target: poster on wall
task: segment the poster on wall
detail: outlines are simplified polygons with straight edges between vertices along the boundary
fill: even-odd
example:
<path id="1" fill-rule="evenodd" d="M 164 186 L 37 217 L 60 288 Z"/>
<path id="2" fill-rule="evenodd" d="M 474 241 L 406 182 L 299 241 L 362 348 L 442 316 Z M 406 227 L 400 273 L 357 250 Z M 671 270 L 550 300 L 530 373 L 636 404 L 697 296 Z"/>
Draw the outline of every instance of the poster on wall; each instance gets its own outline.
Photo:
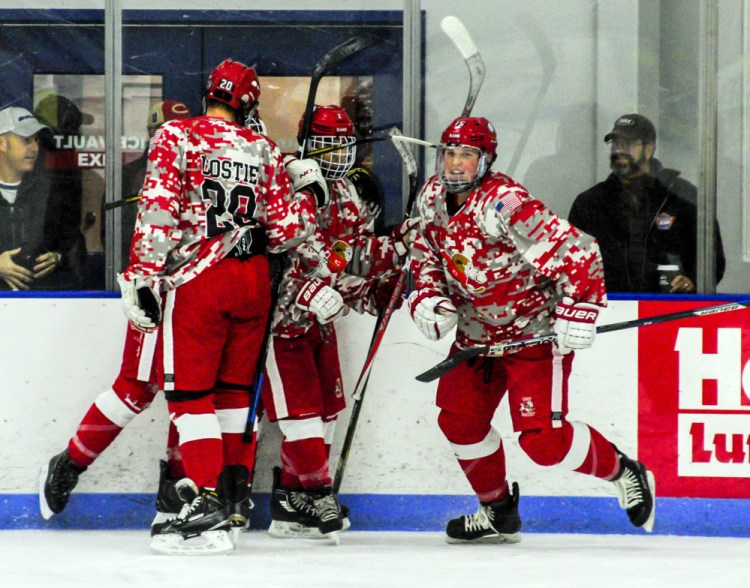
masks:
<path id="1" fill-rule="evenodd" d="M 656 474 L 657 496 L 703 498 L 750 498 L 750 310 L 739 310 L 660 324 L 639 330 L 639 384 L 638 433 L 639 457 Z M 640 318 L 716 304 L 711 302 L 671 301 L 643 301 L 639 303 Z"/>

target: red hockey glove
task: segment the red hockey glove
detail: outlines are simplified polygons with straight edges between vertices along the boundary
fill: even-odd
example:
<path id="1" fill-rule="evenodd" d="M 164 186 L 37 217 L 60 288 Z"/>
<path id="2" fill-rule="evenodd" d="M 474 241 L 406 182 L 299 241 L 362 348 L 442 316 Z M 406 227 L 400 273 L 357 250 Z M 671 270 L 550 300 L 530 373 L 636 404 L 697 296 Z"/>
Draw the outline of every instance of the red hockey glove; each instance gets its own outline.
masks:
<path id="1" fill-rule="evenodd" d="M 566 354 L 572 350 L 592 347 L 596 333 L 596 328 L 595 324 L 600 308 L 593 304 L 581 302 L 576 303 L 570 297 L 564 297 L 562 301 L 557 304 L 555 311 L 556 318 L 554 327 L 557 338 L 557 345 L 561 353 Z"/>

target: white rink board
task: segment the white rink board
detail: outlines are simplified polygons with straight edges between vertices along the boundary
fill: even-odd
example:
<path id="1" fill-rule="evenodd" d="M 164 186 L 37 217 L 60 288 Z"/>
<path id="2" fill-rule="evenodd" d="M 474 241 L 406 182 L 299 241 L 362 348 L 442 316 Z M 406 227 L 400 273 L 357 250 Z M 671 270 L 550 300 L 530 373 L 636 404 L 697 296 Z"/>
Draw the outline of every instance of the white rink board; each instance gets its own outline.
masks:
<path id="1" fill-rule="evenodd" d="M 7 448 L 0 474 L 0 494 L 36 493 L 39 466 L 63 448 L 94 398 L 113 383 L 119 369 L 125 330 L 119 299 L 5 299 L 0 299 L 0 357 L 4 358 L 0 378 L 2 426 L 0 430 L 0 443 Z M 432 343 L 422 338 L 402 308 L 394 314 L 371 375 L 341 492 L 388 494 L 472 494 L 436 424 L 437 412 L 434 402 L 435 383 L 422 385 L 413 378 L 446 356 L 450 341 Z M 593 349 L 579 353 L 574 364 L 569 418 L 593 425 L 629 455 L 637 452 L 637 328 L 600 335 Z M 137 417 L 80 481 L 75 492 L 155 492 L 158 475 L 157 461 L 164 456 L 168 416 L 161 394 L 152 407 Z M 535 465 L 519 451 L 502 406 L 495 421 L 508 453 L 508 477 L 519 482 L 526 495 L 611 496 L 611 488 L 598 480 L 561 471 L 547 471 Z M 351 314 L 337 323 L 346 391 L 349 396 L 363 363 L 372 334 L 374 318 Z M 260 447 L 255 490 L 269 492 L 271 466 L 278 461 L 279 428 L 266 425 Z M 599 325 L 637 318 L 637 301 L 614 301 L 600 317 Z M 340 419 L 332 454 L 332 469 L 349 421 L 348 410 Z"/>

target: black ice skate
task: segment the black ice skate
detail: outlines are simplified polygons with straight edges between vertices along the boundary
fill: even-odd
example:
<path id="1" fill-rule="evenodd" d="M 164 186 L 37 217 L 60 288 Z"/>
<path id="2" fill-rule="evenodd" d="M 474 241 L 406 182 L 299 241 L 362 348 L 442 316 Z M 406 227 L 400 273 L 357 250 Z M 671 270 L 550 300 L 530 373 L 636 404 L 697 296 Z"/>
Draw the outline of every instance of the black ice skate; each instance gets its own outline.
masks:
<path id="1" fill-rule="evenodd" d="M 183 506 L 177 518 L 165 525 L 152 537 L 151 549 L 157 553 L 169 555 L 196 555 L 223 554 L 233 551 L 234 544 L 230 536 L 231 524 L 226 511 L 226 503 L 216 491 L 206 488 L 198 489 L 191 479 L 185 478 L 176 483 L 177 493 L 183 501 Z"/>
<path id="2" fill-rule="evenodd" d="M 652 532 L 655 519 L 655 480 L 652 472 L 648 471 L 641 462 L 628 458 L 615 447 L 620 463 L 621 469 L 617 477 L 612 480 L 617 489 L 620 506 L 625 509 L 632 524 L 637 527 L 641 527 L 647 532 Z"/>
<path id="3" fill-rule="evenodd" d="M 40 473 L 39 502 L 40 510 L 44 519 L 50 519 L 54 514 L 58 514 L 63 511 L 67 504 L 71 493 L 77 484 L 79 475 L 86 471 L 87 467 L 79 467 L 72 463 L 67 449 L 61 453 L 52 457 L 48 463 L 43 466 Z"/>
<path id="4" fill-rule="evenodd" d="M 448 543 L 516 543 L 521 540 L 520 531 L 522 524 L 518 513 L 519 485 L 515 481 L 512 485 L 512 493 L 504 499 L 487 504 L 481 504 L 477 512 L 472 515 L 464 515 L 448 522 L 446 531 Z"/>
<path id="5" fill-rule="evenodd" d="M 273 484 L 270 505 L 270 511 L 272 519 L 268 532 L 271 536 L 278 538 L 296 538 L 321 539 L 326 537 L 319 531 L 320 520 L 311 497 L 302 490 L 296 490 L 282 486 L 280 481 L 281 469 L 276 466 L 273 470 Z M 351 526 L 348 518 L 349 510 L 347 506 L 340 504 L 341 512 L 344 518 L 342 531 L 346 531 Z"/>
<path id="6" fill-rule="evenodd" d="M 307 493 L 311 499 L 317 516 L 319 520 L 318 528 L 321 534 L 328 538 L 338 545 L 339 541 L 339 534 L 344 528 L 344 515 L 340 505 L 330 486 L 324 486 L 314 490 L 308 490 Z"/>
<path id="7" fill-rule="evenodd" d="M 248 485 L 249 471 L 247 467 L 242 465 L 229 465 L 224 467 L 218 481 L 219 493 L 224 497 L 226 514 L 230 522 L 234 542 L 236 543 L 240 533 L 248 529 L 250 522 L 250 512 L 254 505 L 250 497 L 250 489 Z"/>
<path id="8" fill-rule="evenodd" d="M 156 499 L 156 514 L 151 524 L 151 536 L 155 535 L 168 523 L 176 518 L 183 506 L 183 502 L 180 498 L 176 489 L 176 485 L 179 480 L 168 476 L 168 463 L 164 460 L 159 460 L 160 471 L 159 484 Z"/>

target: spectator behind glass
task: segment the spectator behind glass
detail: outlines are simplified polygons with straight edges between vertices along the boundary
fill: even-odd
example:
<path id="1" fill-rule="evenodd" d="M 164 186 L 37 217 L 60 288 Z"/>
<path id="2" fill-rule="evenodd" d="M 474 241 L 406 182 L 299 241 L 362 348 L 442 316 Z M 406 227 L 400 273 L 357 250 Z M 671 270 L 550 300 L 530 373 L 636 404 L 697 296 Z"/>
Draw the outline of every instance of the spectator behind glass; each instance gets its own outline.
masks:
<path id="1" fill-rule="evenodd" d="M 53 289 L 58 287 L 57 275 L 59 270 L 70 267 L 69 253 L 75 244 L 75 239 L 64 233 L 60 224 L 60 219 L 48 205 L 50 201 L 50 179 L 44 168 L 36 165 L 39 153 L 39 132 L 48 128 L 37 120 L 29 111 L 19 107 L 8 107 L 0 111 L 0 289 L 6 290 Z"/>
<path id="2" fill-rule="evenodd" d="M 84 114 L 76 104 L 65 96 L 53 93 L 45 97 L 36 104 L 34 114 L 38 120 L 49 128 L 42 131 L 39 136 L 40 152 L 36 167 L 46 169 L 52 188 L 49 199 L 49 209 L 48 216 L 55 219 L 59 229 L 73 244 L 67 256 L 69 260 L 68 271 L 62 270 L 58 275 L 59 289 L 89 289 L 86 278 L 92 260 L 87 255 L 86 241 L 81 229 L 82 217 L 83 184 L 82 171 L 78 164 L 77 153 L 69 137 L 77 137 L 81 135 L 83 124 L 91 124 L 94 118 L 89 114 Z"/>
<path id="3" fill-rule="evenodd" d="M 607 179 L 577 196 L 571 208 L 569 222 L 596 238 L 599 243 L 604 263 L 606 289 L 611 292 L 696 293 L 696 256 L 697 230 L 696 187 L 678 176 L 680 172 L 665 168 L 654 156 L 656 145 L 656 130 L 650 119 L 638 114 L 625 114 L 616 119 L 613 130 L 603 138 L 610 146 L 610 165 L 612 172 Z M 719 226 L 716 222 L 716 282 L 721 281 L 725 268 L 725 260 Z"/>
<path id="4" fill-rule="evenodd" d="M 184 103 L 174 100 L 165 100 L 154 105 L 148 114 L 146 126 L 151 139 L 159 127 L 167 121 L 179 119 L 186 119 L 191 117 L 188 107 Z M 122 175 L 122 186 L 121 199 L 127 199 L 139 195 L 144 182 L 148 153 L 148 145 L 143 153 L 136 159 L 123 166 Z M 134 203 L 121 208 L 121 272 L 128 264 L 130 246 L 138 210 L 138 206 Z"/>

